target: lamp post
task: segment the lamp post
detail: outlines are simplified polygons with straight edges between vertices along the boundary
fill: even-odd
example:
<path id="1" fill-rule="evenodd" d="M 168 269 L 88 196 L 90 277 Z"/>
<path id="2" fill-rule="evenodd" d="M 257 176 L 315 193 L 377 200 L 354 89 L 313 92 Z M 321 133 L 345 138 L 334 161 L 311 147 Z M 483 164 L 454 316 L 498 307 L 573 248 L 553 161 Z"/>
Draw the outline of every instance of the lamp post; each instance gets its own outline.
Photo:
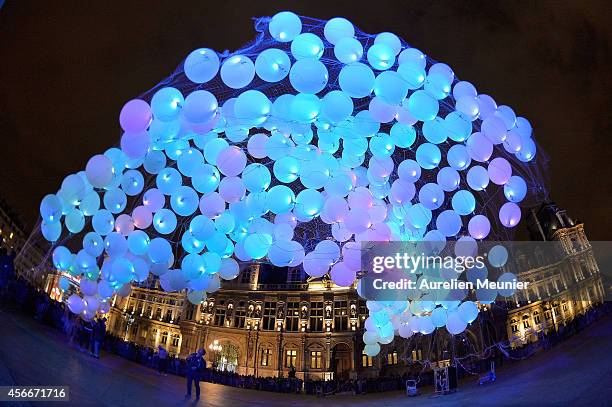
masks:
<path id="1" fill-rule="evenodd" d="M 134 323 L 135 319 L 134 315 L 126 312 L 126 313 L 123 314 L 123 316 L 126 320 L 126 330 L 124 338 L 124 342 L 128 340 L 129 330 L 130 326 Z"/>
<path id="2" fill-rule="evenodd" d="M 213 368 L 217 368 L 215 366 L 217 362 L 219 352 L 223 351 L 222 350 L 222 345 L 220 345 L 218 340 L 214 340 L 208 347 L 212 354 L 212 358 Z"/>

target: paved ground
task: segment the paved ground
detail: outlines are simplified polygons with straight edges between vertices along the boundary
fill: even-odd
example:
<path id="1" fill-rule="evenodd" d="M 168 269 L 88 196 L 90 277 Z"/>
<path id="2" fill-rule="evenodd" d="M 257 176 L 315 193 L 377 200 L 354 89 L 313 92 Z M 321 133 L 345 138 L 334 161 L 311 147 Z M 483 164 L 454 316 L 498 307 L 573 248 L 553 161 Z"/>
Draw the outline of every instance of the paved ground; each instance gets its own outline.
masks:
<path id="1" fill-rule="evenodd" d="M 184 383 L 181 378 L 172 376 L 160 377 L 153 371 L 113 355 L 104 355 L 99 361 L 68 347 L 63 336 L 53 330 L 24 317 L 0 309 L 0 385 L 69 385 L 71 389 L 71 403 L 32 403 L 32 405 L 119 406 L 240 406 L 290 407 L 311 406 L 416 406 L 441 405 L 458 406 L 513 405 L 530 406 L 534 405 L 583 406 L 612 405 L 612 317 L 602 320 L 588 330 L 551 350 L 498 372 L 497 383 L 480 387 L 472 380 L 462 383 L 457 393 L 436 398 L 426 395 L 408 399 L 400 392 L 352 396 L 334 396 L 323 399 L 304 395 L 291 395 L 240 389 L 207 383 L 202 384 L 203 397 L 199 403 L 183 400 Z"/>

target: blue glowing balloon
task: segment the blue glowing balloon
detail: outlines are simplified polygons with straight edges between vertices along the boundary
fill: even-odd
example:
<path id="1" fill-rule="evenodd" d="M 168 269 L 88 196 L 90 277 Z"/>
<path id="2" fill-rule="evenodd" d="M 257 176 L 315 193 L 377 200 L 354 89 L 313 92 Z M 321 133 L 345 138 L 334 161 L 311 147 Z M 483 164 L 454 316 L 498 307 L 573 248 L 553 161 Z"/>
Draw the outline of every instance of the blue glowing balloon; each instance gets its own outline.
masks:
<path id="1" fill-rule="evenodd" d="M 374 89 L 375 76 L 373 72 L 367 65 L 357 62 L 344 66 L 341 70 L 338 78 L 340 87 L 345 93 L 353 98 L 362 98 L 370 95 Z"/>
<path id="2" fill-rule="evenodd" d="M 368 62 L 373 69 L 380 70 L 386 70 L 390 68 L 394 65 L 395 61 L 395 56 L 396 54 L 392 48 L 385 43 L 381 42 L 373 45 L 368 49 L 367 54 L 367 58 Z"/>
<path id="3" fill-rule="evenodd" d="M 106 236 L 104 240 L 104 244 L 105 250 L 108 255 L 112 257 L 120 257 L 126 254 L 128 249 L 128 245 L 126 240 L 120 233 L 116 232 L 111 232 Z"/>
<path id="4" fill-rule="evenodd" d="M 182 186 L 177 189 L 170 197 L 170 202 L 172 210 L 178 215 L 183 216 L 188 216 L 194 213 L 198 209 L 199 203 L 199 198 L 197 193 L 190 187 L 186 186 Z"/>
<path id="5" fill-rule="evenodd" d="M 476 203 L 473 194 L 466 190 L 459 190 L 453 195 L 452 202 L 452 206 L 456 213 L 460 215 L 467 215 L 473 212 L 475 208 Z"/>
<path id="6" fill-rule="evenodd" d="M 393 142 L 397 147 L 402 148 L 410 148 L 414 143 L 416 139 L 416 131 L 414 127 L 400 123 L 396 123 L 391 127 L 390 134 Z"/>
<path id="7" fill-rule="evenodd" d="M 523 178 L 519 176 L 512 176 L 504 186 L 504 194 L 508 200 L 508 201 L 517 203 L 522 201 L 525 197 L 527 192 L 527 186 Z"/>
<path id="8" fill-rule="evenodd" d="M 275 161 L 273 167 L 273 171 L 275 178 L 284 183 L 290 183 L 294 181 L 298 178 L 300 170 L 300 166 L 299 161 L 292 157 L 287 156 Z"/>
<path id="9" fill-rule="evenodd" d="M 351 22 L 344 18 L 336 17 L 326 22 L 324 29 L 324 35 L 327 40 L 332 44 L 337 44 L 341 40 L 345 38 L 351 38 L 355 35 L 355 30 Z"/>
<path id="10" fill-rule="evenodd" d="M 165 154 L 161 151 L 154 150 L 150 150 L 146 155 L 143 164 L 146 171 L 150 174 L 156 174 L 160 172 L 166 165 L 166 158 Z"/>
<path id="11" fill-rule="evenodd" d="M 59 222 L 62 215 L 62 204 L 60 200 L 57 196 L 52 194 L 48 194 L 42 199 L 40 206 L 40 213 L 43 220 L 48 223 L 54 223 Z"/>
<path id="12" fill-rule="evenodd" d="M 462 221 L 459 215 L 453 210 L 446 210 L 440 213 L 436 219 L 436 227 L 443 235 L 447 237 L 451 237 L 457 235 L 461 229 L 462 225 Z"/>
<path id="13" fill-rule="evenodd" d="M 456 144 L 449 149 L 447 153 L 447 160 L 450 166 L 455 169 L 459 171 L 464 170 L 470 166 L 471 160 L 467 150 L 465 146 L 461 144 Z"/>
<path id="14" fill-rule="evenodd" d="M 142 192 L 144 185 L 144 178 L 140 171 L 134 170 L 128 170 L 122 175 L 121 184 L 121 189 L 129 196 L 134 196 L 139 194 Z"/>
<path id="15" fill-rule="evenodd" d="M 83 213 L 81 210 L 74 208 L 68 212 L 65 219 L 65 223 L 66 227 L 70 233 L 79 233 L 83 228 L 85 224 L 85 218 Z"/>
<path id="16" fill-rule="evenodd" d="M 184 63 L 184 68 L 185 74 L 190 81 L 197 83 L 204 83 L 209 81 L 215 77 L 219 69 L 220 62 L 218 56 L 215 51 L 207 48 L 201 48 L 195 50 L 189 54 Z M 172 94 L 168 92 L 163 95 L 177 97 L 176 93 Z"/>
<path id="17" fill-rule="evenodd" d="M 409 159 L 401 162 L 398 168 L 397 172 L 399 177 L 410 182 L 415 182 L 420 179 L 421 173 L 421 167 L 418 162 L 413 160 Z"/>
<path id="18" fill-rule="evenodd" d="M 316 190 L 312 189 L 303 189 L 297 196 L 295 200 L 295 208 L 296 212 L 307 217 L 313 218 L 319 214 L 323 207 L 324 199 L 320 192 Z"/>
<path id="19" fill-rule="evenodd" d="M 439 107 L 438 101 L 426 92 L 421 90 L 418 90 L 410 95 L 408 99 L 408 108 L 411 114 L 418 120 L 425 121 L 433 120 L 438 113 Z"/>
<path id="20" fill-rule="evenodd" d="M 182 184 L 182 178 L 180 174 L 176 169 L 167 167 L 158 173 L 156 180 L 157 189 L 165 195 L 172 195 L 176 191 L 177 191 Z"/>
<path id="21" fill-rule="evenodd" d="M 66 247 L 62 246 L 57 246 L 54 250 L 52 255 L 53 263 L 54 267 L 62 271 L 66 271 L 72 264 L 72 254 Z"/>
<path id="22" fill-rule="evenodd" d="M 98 233 L 99 235 L 104 236 L 111 232 L 114 228 L 114 218 L 111 212 L 105 209 L 102 209 L 92 216 L 92 224 L 94 231 Z"/>
<path id="23" fill-rule="evenodd" d="M 344 37 L 339 40 L 335 45 L 334 50 L 334 55 L 340 62 L 345 64 L 349 64 L 360 61 L 363 56 L 363 47 L 361 43 L 356 39 L 351 37 Z"/>
<path id="24" fill-rule="evenodd" d="M 407 221 L 415 228 L 420 229 L 426 228 L 432 220 L 432 214 L 431 210 L 421 203 L 417 203 L 407 209 L 406 213 L 407 217 Z"/>
<path id="25" fill-rule="evenodd" d="M 83 241 L 83 249 L 89 254 L 94 257 L 97 257 L 101 255 L 104 249 L 104 243 L 102 237 L 98 233 L 94 232 L 89 232 L 84 236 Z"/>
<path id="26" fill-rule="evenodd" d="M 272 104 L 265 94 L 256 90 L 249 90 L 244 92 L 238 97 L 234 106 L 234 112 L 237 119 L 245 121 L 247 123 L 254 125 L 263 123 L 270 114 L 272 108 Z"/>
<path id="27" fill-rule="evenodd" d="M 490 161 L 487 169 L 490 180 L 494 183 L 498 185 L 504 185 L 510 178 L 512 173 L 512 169 L 510 163 L 504 158 L 499 157 Z"/>
<path id="28" fill-rule="evenodd" d="M 333 123 L 338 123 L 347 119 L 353 112 L 353 107 L 354 107 L 352 99 L 343 92 L 338 90 L 329 92 L 322 100 L 321 109 L 322 117 Z"/>
<path id="29" fill-rule="evenodd" d="M 127 204 L 127 198 L 125 194 L 122 189 L 118 188 L 114 188 L 105 192 L 103 200 L 105 208 L 109 211 L 114 214 L 118 214 L 124 210 Z"/>
<path id="30" fill-rule="evenodd" d="M 289 76 L 290 82 L 294 89 L 302 93 L 315 94 L 324 89 L 327 84 L 329 75 L 326 66 L 317 59 L 307 58 L 309 59 L 299 59 L 291 68 Z"/>
<path id="31" fill-rule="evenodd" d="M 266 256 L 269 250 L 272 245 L 272 236 L 268 234 L 255 233 L 247 236 L 244 242 L 245 251 L 251 258 L 256 259 L 260 259 Z"/>
<path id="32" fill-rule="evenodd" d="M 460 181 L 460 177 L 458 172 L 454 169 L 450 167 L 444 167 L 438 172 L 437 177 L 437 183 L 443 190 L 448 192 L 453 191 L 459 187 Z"/>
<path id="33" fill-rule="evenodd" d="M 317 35 L 310 33 L 301 33 L 292 41 L 291 50 L 293 56 L 296 60 L 313 58 L 318 59 L 321 57 L 324 51 L 324 46 L 322 40 Z"/>
<path id="34" fill-rule="evenodd" d="M 223 62 L 220 72 L 221 78 L 224 84 L 233 89 L 239 89 L 244 87 L 251 83 L 255 75 L 255 66 L 251 59 L 243 55 L 236 55 L 229 58 Z"/>
<path id="35" fill-rule="evenodd" d="M 419 191 L 419 202 L 429 209 L 432 210 L 438 209 L 444 202 L 444 191 L 438 184 L 432 183 L 424 184 Z"/>
<path id="36" fill-rule="evenodd" d="M 432 169 L 438 166 L 441 160 L 441 153 L 439 149 L 436 145 L 429 143 L 423 143 L 417 148 L 416 155 L 416 160 L 423 169 Z"/>
<path id="37" fill-rule="evenodd" d="M 218 104 L 216 97 L 211 93 L 205 90 L 198 90 L 189 94 L 185 99 L 182 112 L 186 120 L 193 123 L 202 123 L 211 119 L 217 110 Z"/>
<path id="38" fill-rule="evenodd" d="M 296 14 L 286 11 L 275 14 L 270 21 L 268 28 L 271 35 L 274 39 L 280 42 L 290 42 L 298 35 L 299 35 L 302 29 L 302 24 L 300 19 Z"/>
<path id="39" fill-rule="evenodd" d="M 294 206 L 296 198 L 294 192 L 289 188 L 283 185 L 278 185 L 271 188 L 268 192 L 268 200 L 270 211 L 276 214 L 286 213 L 291 211 Z"/>
<path id="40" fill-rule="evenodd" d="M 471 189 L 476 191 L 480 191 L 485 190 L 489 183 L 489 176 L 487 171 L 484 167 L 478 166 L 474 166 L 467 172 L 467 182 Z"/>
<path id="41" fill-rule="evenodd" d="M 178 89 L 171 87 L 166 87 L 157 91 L 153 96 L 151 102 L 151 109 L 155 118 L 165 122 L 175 120 L 178 116 L 185 100 L 182 94 Z M 189 61 L 189 57 L 188 57 L 185 64 Z M 217 70 L 218 68 L 218 59 L 217 61 Z"/>
<path id="42" fill-rule="evenodd" d="M 143 255 L 147 253 L 150 242 L 149 236 L 143 231 L 135 230 L 129 234 L 127 238 L 127 242 L 128 248 L 131 253 L 135 255 Z"/>
<path id="43" fill-rule="evenodd" d="M 492 154 L 493 150 L 493 143 L 486 137 L 480 132 L 476 132 L 471 135 L 467 140 L 466 144 L 468 153 L 470 157 L 476 161 L 483 162 L 488 161 Z"/>
<path id="44" fill-rule="evenodd" d="M 486 216 L 482 215 L 476 215 L 472 217 L 468 223 L 468 230 L 470 235 L 475 239 L 484 239 L 489 235 L 491 228 L 490 222 Z"/>
<path id="45" fill-rule="evenodd" d="M 425 81 L 426 75 L 425 70 L 421 67 L 413 63 L 401 63 L 400 61 L 400 66 L 398 67 L 397 72 L 405 82 L 405 86 L 409 89 L 414 90 L 418 89 L 422 87 Z"/>
<path id="46" fill-rule="evenodd" d="M 373 90 L 377 97 L 381 98 L 386 102 L 390 104 L 399 104 L 406 98 L 409 88 L 407 83 L 399 73 L 392 71 L 386 71 L 381 73 L 376 77 Z"/>
<path id="47" fill-rule="evenodd" d="M 266 82 L 277 82 L 282 80 L 290 73 L 291 63 L 289 57 L 284 51 L 276 48 L 270 48 L 261 52 L 257 57 L 255 63 L 255 70 L 257 75 Z"/>
<path id="48" fill-rule="evenodd" d="M 177 225 L 177 219 L 175 213 L 168 209 L 159 209 L 155 214 L 153 218 L 153 225 L 156 231 L 164 235 L 168 234 L 174 231 Z"/>

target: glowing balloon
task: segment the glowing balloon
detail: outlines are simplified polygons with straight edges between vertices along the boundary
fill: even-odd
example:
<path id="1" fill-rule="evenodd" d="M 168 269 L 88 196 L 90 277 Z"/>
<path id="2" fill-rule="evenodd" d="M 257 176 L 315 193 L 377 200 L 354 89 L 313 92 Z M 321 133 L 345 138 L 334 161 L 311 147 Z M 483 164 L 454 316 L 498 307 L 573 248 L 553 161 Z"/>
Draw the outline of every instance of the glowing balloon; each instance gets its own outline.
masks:
<path id="1" fill-rule="evenodd" d="M 204 83 L 209 81 L 215 77 L 219 69 L 220 61 L 215 51 L 207 48 L 201 48 L 195 50 L 189 54 L 184 63 L 184 68 L 185 74 L 190 81 L 197 83 Z M 173 96 L 168 93 L 168 97 Z"/>

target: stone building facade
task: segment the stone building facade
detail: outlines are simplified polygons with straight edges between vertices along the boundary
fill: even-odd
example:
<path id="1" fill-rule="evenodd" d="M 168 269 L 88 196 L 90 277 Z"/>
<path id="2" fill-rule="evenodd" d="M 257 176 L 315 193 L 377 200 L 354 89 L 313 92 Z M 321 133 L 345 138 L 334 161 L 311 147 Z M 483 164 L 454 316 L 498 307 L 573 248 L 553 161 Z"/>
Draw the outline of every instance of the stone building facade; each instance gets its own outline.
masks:
<path id="1" fill-rule="evenodd" d="M 530 280 L 532 289 L 539 290 L 549 301 L 522 302 L 517 298 L 496 304 L 502 306 L 480 305 L 480 317 L 458 338 L 454 339 L 443 329 L 430 336 L 417 335 L 407 340 L 397 337 L 390 345 L 383 345 L 379 355 L 373 358 L 363 354 L 362 332 L 367 313 L 366 303 L 357 294 L 355 287 L 340 287 L 325 279 L 306 281 L 303 271 L 273 268 L 264 264 L 254 264 L 244 268 L 235 280 L 223 282 L 220 290 L 209 295 L 202 304 L 195 306 L 188 301 L 184 293 L 167 293 L 156 287 L 135 287 L 127 298 L 114 298 L 107 325 L 112 333 L 141 345 L 153 347 L 161 344 L 172 354 L 184 357 L 200 348 L 206 348 L 209 363 L 223 370 L 264 377 L 287 376 L 293 365 L 297 377 L 308 380 L 358 377 L 374 377 L 384 374 L 403 374 L 416 365 L 420 369 L 424 362 L 438 364 L 449 363 L 452 354 L 457 356 L 469 354 L 506 339 L 514 346 L 537 340 L 542 332 L 557 329 L 579 314 L 603 300 L 603 288 L 598 270 L 582 225 L 571 220 L 554 206 L 548 205 L 533 214 L 530 229 L 532 240 L 554 240 L 563 245 L 567 255 L 563 262 L 528 263 L 516 265 L 520 280 Z"/>

